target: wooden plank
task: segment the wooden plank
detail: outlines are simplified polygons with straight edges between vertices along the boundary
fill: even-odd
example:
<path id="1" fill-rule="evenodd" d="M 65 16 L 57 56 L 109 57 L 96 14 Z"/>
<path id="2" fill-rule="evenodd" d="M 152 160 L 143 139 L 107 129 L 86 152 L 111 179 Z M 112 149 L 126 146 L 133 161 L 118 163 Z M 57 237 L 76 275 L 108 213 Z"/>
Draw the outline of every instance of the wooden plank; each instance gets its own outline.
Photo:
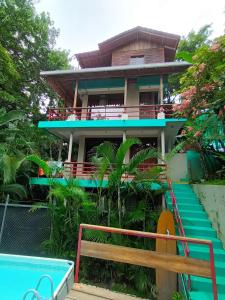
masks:
<path id="1" fill-rule="evenodd" d="M 160 268 L 177 273 L 181 273 L 204 277 L 211 278 L 211 273 L 210 266 L 209 262 L 202 260 L 195 259 L 171 254 L 158 253 L 154 251 L 150 251 L 126 247 L 92 242 L 81 240 L 81 255 L 84 256 L 96 258 L 118 262 L 125 263 L 153 268 Z"/>
<path id="2" fill-rule="evenodd" d="M 165 300 L 172 299 L 173 292 L 177 290 L 177 275 L 176 273 L 161 269 L 162 268 L 156 268 L 156 284 L 158 291 L 158 300 Z M 173 215 L 169 210 L 164 210 L 160 215 L 157 226 L 157 233 L 164 234 L 175 235 L 175 227 Z M 162 253 L 167 253 L 176 255 L 177 251 L 176 246 L 176 240 L 170 240 L 156 239 L 156 251 Z"/>
<path id="3" fill-rule="evenodd" d="M 96 299 L 103 300 L 145 300 L 134 296 L 116 292 L 110 291 L 110 290 L 94 286 L 93 286 L 80 283 L 79 284 L 75 284 L 73 288 L 70 292 L 68 296 L 67 295 L 68 299 L 91 300 L 98 300 Z"/>

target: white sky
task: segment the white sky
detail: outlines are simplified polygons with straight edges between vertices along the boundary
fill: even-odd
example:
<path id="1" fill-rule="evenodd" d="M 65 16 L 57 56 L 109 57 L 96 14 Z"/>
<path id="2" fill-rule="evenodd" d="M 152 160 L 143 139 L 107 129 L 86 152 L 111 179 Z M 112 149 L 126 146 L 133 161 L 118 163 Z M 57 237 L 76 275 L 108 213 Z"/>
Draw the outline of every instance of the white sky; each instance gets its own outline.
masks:
<path id="1" fill-rule="evenodd" d="M 119 33 L 137 26 L 143 26 L 154 29 L 181 35 L 185 35 L 193 29 L 197 30 L 203 25 L 212 23 L 213 37 L 224 34 L 225 20 L 225 0 L 40 0 L 35 6 L 38 12 L 49 12 L 51 18 L 54 22 L 55 27 L 60 29 L 60 35 L 57 41 L 57 47 L 69 50 L 71 54 L 98 49 L 97 44 Z"/>

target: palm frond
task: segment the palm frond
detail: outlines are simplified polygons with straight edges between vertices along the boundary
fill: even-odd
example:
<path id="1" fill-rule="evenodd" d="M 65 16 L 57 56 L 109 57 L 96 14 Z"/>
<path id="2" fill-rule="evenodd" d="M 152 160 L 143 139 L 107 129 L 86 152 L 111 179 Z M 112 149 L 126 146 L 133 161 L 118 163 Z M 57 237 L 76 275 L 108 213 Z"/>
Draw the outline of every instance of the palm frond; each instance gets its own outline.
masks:
<path id="1" fill-rule="evenodd" d="M 124 159 L 128 151 L 132 146 L 136 144 L 140 144 L 142 142 L 137 138 L 130 138 L 121 143 L 121 144 L 117 151 L 115 159 L 115 163 L 118 165 L 122 165 L 124 161 Z"/>
<path id="2" fill-rule="evenodd" d="M 13 110 L 11 111 L 10 111 L 1 115 L 0 116 L 0 126 L 2 126 L 16 120 L 20 120 L 24 118 L 24 116 L 21 112 Z"/>
<path id="3" fill-rule="evenodd" d="M 155 149 L 149 148 L 147 149 L 145 149 L 141 150 L 132 157 L 129 162 L 127 166 L 127 171 L 128 173 L 132 173 L 132 171 L 136 169 L 139 165 L 143 163 L 147 160 L 151 158 L 158 158 L 158 153 Z"/>
<path id="4" fill-rule="evenodd" d="M 33 154 L 31 155 L 27 155 L 25 159 L 34 163 L 42 169 L 43 169 L 44 172 L 47 177 L 50 177 L 52 173 L 52 170 L 45 161 L 41 159 L 38 155 Z"/>
<path id="5" fill-rule="evenodd" d="M 3 185 L 0 185 L 0 191 L 1 193 L 10 194 L 10 195 L 18 197 L 19 199 L 23 199 L 27 197 L 26 191 L 24 187 L 22 185 L 18 184 L 7 184 Z"/>
<path id="6" fill-rule="evenodd" d="M 6 184 L 10 183 L 15 181 L 16 175 L 17 172 L 19 168 L 24 160 L 24 158 L 18 158 L 14 156 L 11 156 L 7 154 L 3 154 L 1 158 L 1 162 L 0 162 L 3 174 L 3 183 Z"/>
<path id="7" fill-rule="evenodd" d="M 96 154 L 97 152 L 97 157 L 103 157 L 107 160 L 108 160 L 109 163 L 112 163 L 114 161 L 115 157 L 115 145 L 112 143 L 107 141 L 103 143 L 98 146 L 97 149 Z"/>

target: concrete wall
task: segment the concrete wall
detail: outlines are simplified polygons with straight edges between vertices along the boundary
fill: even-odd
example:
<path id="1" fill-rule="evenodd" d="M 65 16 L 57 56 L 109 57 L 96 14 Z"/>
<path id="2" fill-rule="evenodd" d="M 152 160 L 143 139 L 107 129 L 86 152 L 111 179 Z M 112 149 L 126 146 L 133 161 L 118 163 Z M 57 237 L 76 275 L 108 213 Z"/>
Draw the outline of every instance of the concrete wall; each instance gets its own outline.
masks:
<path id="1" fill-rule="evenodd" d="M 179 181 L 187 178 L 188 171 L 187 168 L 187 164 L 186 153 L 177 153 L 170 159 L 166 159 L 167 167 L 168 165 L 167 175 L 174 181 Z"/>
<path id="2" fill-rule="evenodd" d="M 222 241 L 224 247 L 225 249 L 225 186 L 219 185 L 192 184 L 194 190 L 197 194 L 201 201 L 211 221 L 214 228 L 217 232 L 218 236 Z"/>

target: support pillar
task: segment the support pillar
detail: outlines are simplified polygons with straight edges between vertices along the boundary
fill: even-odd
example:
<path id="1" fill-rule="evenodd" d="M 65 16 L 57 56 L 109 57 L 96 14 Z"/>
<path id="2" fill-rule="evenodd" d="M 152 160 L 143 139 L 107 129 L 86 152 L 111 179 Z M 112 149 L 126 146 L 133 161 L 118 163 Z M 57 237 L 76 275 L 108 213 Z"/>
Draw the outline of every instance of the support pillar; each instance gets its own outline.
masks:
<path id="1" fill-rule="evenodd" d="M 84 136 L 80 136 L 79 139 L 78 151 L 77 160 L 77 176 L 83 172 L 85 166 L 83 165 L 84 161 L 85 151 L 85 140 Z"/>
<path id="2" fill-rule="evenodd" d="M 124 106 L 128 105 L 127 104 L 127 94 L 128 80 L 129 79 L 125 78 L 124 93 Z"/>
<path id="3" fill-rule="evenodd" d="M 74 95 L 73 108 L 76 108 L 77 104 L 78 90 L 78 80 L 76 80 L 75 89 Z"/>
<path id="4" fill-rule="evenodd" d="M 160 75 L 160 104 L 163 104 L 163 97 L 164 99 L 163 90 L 163 75 Z"/>
<path id="5" fill-rule="evenodd" d="M 68 152 L 68 156 L 67 161 L 70 162 L 71 162 L 72 152 L 73 139 L 73 135 L 74 134 L 70 133 L 69 144 Z"/>
<path id="6" fill-rule="evenodd" d="M 161 131 L 161 152 L 162 160 L 166 159 L 165 158 L 165 132 L 164 127 Z"/>
<path id="7" fill-rule="evenodd" d="M 88 104 L 88 95 L 83 95 L 82 100 L 82 109 L 81 116 L 81 120 L 86 120 L 87 118 L 87 112 L 88 112 L 87 108 Z"/>
<path id="8" fill-rule="evenodd" d="M 130 152 L 128 151 L 125 156 L 124 160 L 124 164 L 130 163 L 129 162 L 129 160 Z M 123 131 L 123 142 L 126 141 L 127 137 L 126 138 L 126 133 L 127 132 Z"/>

